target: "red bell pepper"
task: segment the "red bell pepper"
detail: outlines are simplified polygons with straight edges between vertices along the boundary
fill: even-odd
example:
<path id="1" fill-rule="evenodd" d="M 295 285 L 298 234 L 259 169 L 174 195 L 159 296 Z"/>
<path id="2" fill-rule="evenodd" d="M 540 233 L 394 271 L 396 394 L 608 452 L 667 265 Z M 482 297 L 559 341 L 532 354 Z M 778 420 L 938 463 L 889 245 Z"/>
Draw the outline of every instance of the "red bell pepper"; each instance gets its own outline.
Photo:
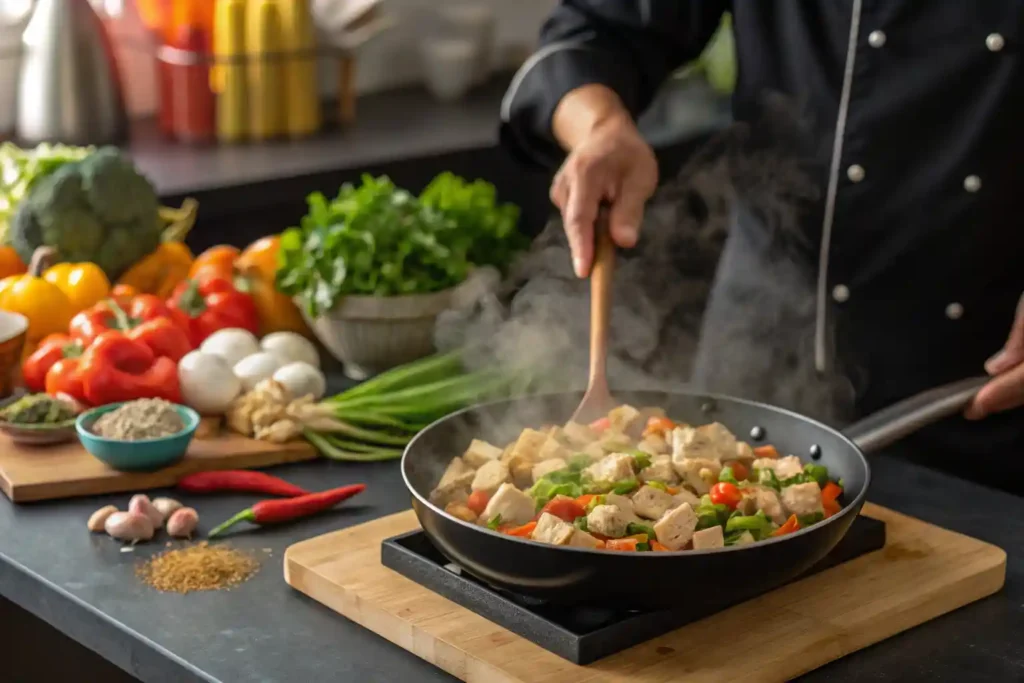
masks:
<path id="1" fill-rule="evenodd" d="M 775 537 L 790 534 L 800 529 L 800 522 L 795 514 L 789 517 L 786 522 L 773 532 L 771 535 Z"/>
<path id="2" fill-rule="evenodd" d="M 158 317 L 143 323 L 131 329 L 126 335 L 129 339 L 143 343 L 151 349 L 156 356 L 165 357 L 177 362 L 193 348 L 188 334 L 184 328 L 178 325 L 169 318 Z"/>
<path id="3" fill-rule="evenodd" d="M 158 297 L 143 293 L 122 304 L 123 300 L 107 299 L 77 314 L 72 318 L 69 329 L 72 337 L 81 340 L 86 346 L 102 333 L 113 330 L 126 332 L 143 323 L 162 318 L 170 319 L 187 331 L 188 322 L 181 313 L 172 309 Z"/>
<path id="4" fill-rule="evenodd" d="M 251 296 L 238 290 L 231 281 L 219 276 L 211 276 L 187 280 L 178 285 L 168 303 L 171 308 L 185 315 L 192 343 L 197 346 L 210 335 L 219 330 L 229 328 L 241 328 L 257 334 L 259 329 L 259 318 L 256 306 Z"/>
<path id="5" fill-rule="evenodd" d="M 166 357 L 159 357 L 144 343 L 130 339 L 117 332 L 105 332 L 96 338 L 81 359 L 81 373 L 85 397 L 90 404 L 99 405 L 145 398 L 159 398 L 178 403 L 182 402 L 176 362 Z"/>
<path id="6" fill-rule="evenodd" d="M 88 404 L 85 394 L 81 371 L 81 357 L 62 358 L 51 366 L 45 376 L 45 392 L 52 396 L 66 395 L 81 404 Z"/>
<path id="7" fill-rule="evenodd" d="M 75 358 L 81 355 L 83 351 L 83 346 L 80 341 L 73 339 L 67 334 L 50 334 L 42 340 L 35 350 L 22 364 L 22 373 L 25 385 L 32 392 L 42 392 L 46 390 L 46 376 L 51 367 L 60 360 L 66 358 Z"/>
<path id="8" fill-rule="evenodd" d="M 498 529 L 503 533 L 512 536 L 529 538 L 538 524 L 535 520 L 519 526 L 508 528 Z"/>
<path id="9" fill-rule="evenodd" d="M 821 498 L 825 516 L 830 517 L 840 511 L 841 507 L 838 501 L 838 497 L 842 494 L 842 488 L 835 483 L 830 481 L 826 485 L 822 490 Z"/>

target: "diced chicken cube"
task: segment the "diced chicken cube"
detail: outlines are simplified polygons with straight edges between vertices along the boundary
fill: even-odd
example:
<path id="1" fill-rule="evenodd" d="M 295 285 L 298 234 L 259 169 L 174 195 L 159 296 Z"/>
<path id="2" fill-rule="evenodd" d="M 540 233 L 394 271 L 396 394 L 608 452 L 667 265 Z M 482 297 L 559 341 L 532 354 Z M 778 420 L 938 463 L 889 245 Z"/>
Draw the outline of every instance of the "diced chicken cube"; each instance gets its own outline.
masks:
<path id="1" fill-rule="evenodd" d="M 534 540 L 555 545 L 562 545 L 567 544 L 573 535 L 575 530 L 574 526 L 547 512 L 541 514 L 533 531 L 531 537 Z"/>
<path id="2" fill-rule="evenodd" d="M 639 472 L 639 478 L 643 481 L 657 481 L 669 485 L 673 485 L 679 482 L 679 477 L 674 468 L 670 456 L 666 455 L 662 455 L 653 457 L 650 465 Z"/>
<path id="3" fill-rule="evenodd" d="M 822 502 L 821 490 L 817 482 L 811 482 L 793 485 L 783 488 L 781 496 L 783 506 L 788 513 L 800 516 L 810 515 L 824 512 Z"/>
<path id="4" fill-rule="evenodd" d="M 512 476 L 512 480 L 521 488 L 528 488 L 532 483 L 532 470 L 534 462 L 515 452 L 514 448 L 510 448 L 502 455 L 501 462 L 507 466 Z"/>
<path id="5" fill-rule="evenodd" d="M 635 511 L 633 502 L 629 497 L 619 494 L 609 493 L 604 495 L 603 504 L 615 506 L 620 509 L 625 516 L 627 523 L 640 521 Z"/>
<path id="6" fill-rule="evenodd" d="M 455 456 L 449 464 L 442 476 L 437 488 L 445 487 L 451 484 L 468 486 L 475 476 L 475 468 L 470 466 L 461 458 Z"/>
<path id="7" fill-rule="evenodd" d="M 485 441 L 474 439 L 464 454 L 463 459 L 467 464 L 477 470 L 489 461 L 500 460 L 502 453 L 501 449 Z"/>
<path id="8" fill-rule="evenodd" d="M 759 510 L 763 510 L 766 516 L 779 525 L 784 522 L 786 518 L 782 505 L 776 492 L 771 488 L 760 486 L 750 486 L 745 488 L 741 500 L 736 508 L 745 515 L 753 515 Z"/>
<path id="9" fill-rule="evenodd" d="M 672 445 L 673 461 L 677 462 L 684 458 L 697 458 L 712 459 L 735 458 L 737 454 L 737 442 L 734 435 L 718 422 L 696 428 L 688 427 L 678 427 L 673 430 L 671 437 Z"/>
<path id="10" fill-rule="evenodd" d="M 452 502 L 445 506 L 445 511 L 455 517 L 464 521 L 475 523 L 477 520 L 477 515 L 463 503 Z"/>
<path id="11" fill-rule="evenodd" d="M 619 538 L 625 535 L 629 520 L 624 512 L 618 506 L 605 504 L 595 506 L 587 516 L 587 526 L 590 531 L 608 537 Z"/>
<path id="12" fill-rule="evenodd" d="M 799 474 L 803 471 L 803 465 L 797 456 L 790 455 L 782 458 L 758 458 L 753 461 L 752 466 L 756 469 L 772 469 L 779 480 L 795 476 Z"/>
<path id="13" fill-rule="evenodd" d="M 696 508 L 700 505 L 700 498 L 692 492 L 684 488 L 673 495 L 673 503 L 672 507 L 677 507 L 685 503 L 691 505 L 691 507 Z"/>
<path id="14" fill-rule="evenodd" d="M 532 519 L 535 513 L 535 502 L 530 496 L 516 488 L 513 484 L 505 483 L 500 486 L 491 498 L 480 517 L 481 521 L 488 522 L 499 514 L 503 524 L 519 525 L 524 524 Z"/>
<path id="15" fill-rule="evenodd" d="M 494 493 L 502 484 L 511 481 L 511 475 L 508 467 L 503 463 L 499 461 L 492 461 L 478 469 L 470 487 L 474 492 L 479 491 L 483 491 L 490 495 Z"/>
<path id="16" fill-rule="evenodd" d="M 512 450 L 512 456 L 518 456 L 528 461 L 533 462 L 538 461 L 540 449 L 549 437 L 543 432 L 531 429 L 524 429 L 517 440 Z"/>
<path id="17" fill-rule="evenodd" d="M 649 434 L 643 438 L 638 445 L 638 450 L 655 456 L 666 455 L 670 455 L 671 448 L 664 438 L 659 434 Z"/>
<path id="18" fill-rule="evenodd" d="M 536 482 L 548 474 L 567 468 L 567 463 L 562 458 L 553 458 L 540 462 L 532 467 L 532 481 Z"/>
<path id="19" fill-rule="evenodd" d="M 599 436 L 597 432 L 582 424 L 570 421 L 562 429 L 563 434 L 569 441 L 571 445 L 582 448 L 598 440 Z"/>
<path id="20" fill-rule="evenodd" d="M 458 481 L 454 481 L 444 486 L 439 486 L 432 491 L 429 497 L 429 501 L 436 506 L 443 508 L 453 503 L 465 503 L 469 495 L 469 486 Z"/>
<path id="21" fill-rule="evenodd" d="M 712 459 L 683 457 L 679 459 L 673 458 L 673 464 L 682 481 L 701 495 L 708 493 L 710 489 L 717 481 L 722 468 L 721 461 Z"/>
<path id="22" fill-rule="evenodd" d="M 639 426 L 642 428 L 645 419 L 640 410 L 628 405 L 621 405 L 611 410 L 608 415 L 611 428 L 618 432 L 625 433 Z"/>
<path id="23" fill-rule="evenodd" d="M 589 548 L 594 549 L 602 546 L 604 543 L 588 533 L 574 528 L 574 533 L 570 539 L 568 545 L 576 547 Z"/>
<path id="24" fill-rule="evenodd" d="M 724 547 L 724 536 L 722 526 L 716 525 L 694 532 L 692 539 L 693 549 L 696 550 Z"/>
<path id="25" fill-rule="evenodd" d="M 615 453 L 608 455 L 592 465 L 584 469 L 584 473 L 594 482 L 600 482 L 613 483 L 621 480 L 633 478 L 634 474 L 632 468 L 634 460 L 631 455 L 620 453 Z"/>
<path id="26" fill-rule="evenodd" d="M 672 495 L 660 489 L 645 485 L 640 488 L 632 497 L 633 509 L 638 516 L 651 520 L 659 519 L 667 510 L 675 507 Z"/>
<path id="27" fill-rule="evenodd" d="M 691 540 L 695 531 L 698 519 L 692 507 L 688 504 L 684 504 L 667 512 L 653 525 L 658 541 L 671 550 L 680 550 Z"/>
<path id="28" fill-rule="evenodd" d="M 602 449 L 609 453 L 626 451 L 632 449 L 634 443 L 632 439 L 623 433 L 609 430 L 601 437 L 599 442 Z"/>
<path id="29" fill-rule="evenodd" d="M 739 441 L 736 445 L 736 452 L 734 457 L 724 457 L 723 460 L 737 460 L 742 462 L 745 464 L 750 464 L 755 459 L 755 455 L 751 446 L 745 442 Z"/>
<path id="30" fill-rule="evenodd" d="M 572 451 L 561 443 L 555 436 L 549 436 L 540 449 L 538 453 L 538 461 L 542 462 L 546 460 L 557 459 L 567 460 L 572 456 Z"/>

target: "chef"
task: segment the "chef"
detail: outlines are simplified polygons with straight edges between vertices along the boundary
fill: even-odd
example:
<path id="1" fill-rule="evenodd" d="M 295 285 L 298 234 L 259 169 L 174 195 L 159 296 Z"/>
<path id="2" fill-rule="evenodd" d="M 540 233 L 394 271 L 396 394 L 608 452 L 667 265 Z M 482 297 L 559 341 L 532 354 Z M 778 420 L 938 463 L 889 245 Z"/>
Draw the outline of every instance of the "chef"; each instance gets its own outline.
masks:
<path id="1" fill-rule="evenodd" d="M 991 378 L 966 411 L 903 442 L 904 452 L 926 463 L 1002 487 L 1024 489 L 1024 222 L 1019 209 L 1024 190 L 1024 0 L 931 0 L 562 0 L 543 27 L 541 46 L 514 77 L 502 106 L 502 139 L 525 157 L 558 169 L 550 196 L 561 211 L 577 276 L 586 277 L 591 264 L 593 224 L 601 201 L 609 202 L 611 236 L 622 249 L 637 244 L 645 204 L 658 184 L 657 160 L 633 123 L 671 72 L 699 55 L 726 10 L 732 11 L 739 77 L 733 100 L 734 119 L 754 122 L 766 92 L 782 93 L 803 105 L 818 134 L 811 163 L 821 187 L 820 201 L 802 214 L 792 261 L 807 275 L 810 344 L 794 351 L 822 377 L 838 372 L 848 379 L 855 413 L 863 415 L 930 387 L 986 372 Z M 769 346 L 735 321 L 749 314 L 755 294 L 760 319 L 784 320 L 795 305 L 789 295 L 770 296 L 780 268 L 767 224 L 745 208 L 741 196 L 705 316 L 695 382 L 714 390 L 750 396 L 749 387 L 766 385 L 765 379 L 736 373 L 736 355 L 717 353 L 747 331 L 750 359 Z M 763 375 L 771 359 L 739 364 Z"/>

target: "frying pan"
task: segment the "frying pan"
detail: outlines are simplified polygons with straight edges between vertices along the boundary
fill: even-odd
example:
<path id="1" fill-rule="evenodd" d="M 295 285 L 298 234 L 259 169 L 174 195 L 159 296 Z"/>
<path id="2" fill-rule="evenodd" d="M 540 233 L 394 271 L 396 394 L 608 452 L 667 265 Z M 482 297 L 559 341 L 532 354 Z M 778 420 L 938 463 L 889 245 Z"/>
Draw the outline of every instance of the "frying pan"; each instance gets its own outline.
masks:
<path id="1" fill-rule="evenodd" d="M 927 425 L 963 409 L 986 379 L 972 378 L 920 393 L 839 431 L 797 413 L 751 401 L 702 393 L 616 392 L 617 400 L 634 406 L 661 406 L 671 418 L 693 424 L 721 422 L 741 439 L 753 443 L 771 443 L 781 451 L 827 466 L 831 476 L 844 480 L 843 510 L 829 519 L 788 535 L 748 545 L 711 550 L 646 553 L 613 552 L 552 545 L 505 535 L 453 517 L 429 502 L 429 495 L 453 456 L 461 455 L 474 437 L 501 444 L 512 440 L 525 428 L 566 421 L 580 402 L 581 393 L 558 393 L 497 402 L 461 410 L 431 425 L 414 438 L 404 451 L 401 468 L 419 523 L 438 550 L 470 574 L 495 587 L 561 605 L 617 607 L 627 609 L 657 609 L 701 599 L 700 595 L 725 592 L 745 600 L 792 580 L 826 556 L 843 537 L 863 505 L 870 481 L 870 468 L 865 454 L 882 448 Z"/>

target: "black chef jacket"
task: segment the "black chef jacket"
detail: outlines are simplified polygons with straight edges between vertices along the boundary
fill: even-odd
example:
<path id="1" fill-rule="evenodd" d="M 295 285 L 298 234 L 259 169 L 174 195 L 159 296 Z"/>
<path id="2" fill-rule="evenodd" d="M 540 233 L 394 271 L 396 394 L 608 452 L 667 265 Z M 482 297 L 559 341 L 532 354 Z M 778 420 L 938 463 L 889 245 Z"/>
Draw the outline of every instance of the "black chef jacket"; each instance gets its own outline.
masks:
<path id="1" fill-rule="evenodd" d="M 823 198 L 801 223 L 810 248 L 804 254 L 816 280 L 815 363 L 821 369 L 835 361 L 850 369 L 860 413 L 870 412 L 923 389 L 982 372 L 983 361 L 1003 345 L 1024 287 L 1024 223 L 1017 208 L 1024 195 L 1024 72 L 1021 49 L 1024 0 L 633 0 L 563 0 L 543 27 L 541 46 L 514 78 L 502 106 L 502 138 L 517 151 L 542 164 L 555 165 L 563 158 L 551 133 L 551 115 L 564 93 L 587 83 L 601 83 L 617 91 L 635 116 L 649 104 L 662 81 L 679 66 L 698 56 L 726 10 L 732 12 L 739 73 L 732 106 L 737 121 L 755 119 L 766 91 L 783 93 L 802 103 L 821 135 L 817 159 Z M 973 424 L 956 417 L 920 436 L 913 449 L 926 463 L 964 466 L 965 457 L 980 479 L 1005 480 L 1007 463 L 1024 457 L 1024 413 L 1017 410 Z M 739 221 L 730 240 L 756 250 L 763 237 L 756 221 Z M 1023 464 L 1014 478 L 1024 485 Z"/>

